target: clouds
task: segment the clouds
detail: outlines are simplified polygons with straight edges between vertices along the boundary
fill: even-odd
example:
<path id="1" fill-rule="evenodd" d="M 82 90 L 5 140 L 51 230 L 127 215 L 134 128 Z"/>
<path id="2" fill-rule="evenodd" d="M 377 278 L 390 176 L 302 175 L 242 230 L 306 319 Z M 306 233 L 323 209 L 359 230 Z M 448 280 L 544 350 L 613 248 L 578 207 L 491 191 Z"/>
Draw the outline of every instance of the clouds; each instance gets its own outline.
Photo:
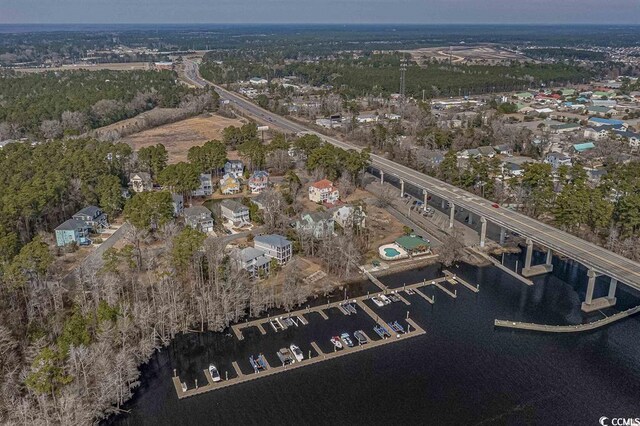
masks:
<path id="1" fill-rule="evenodd" d="M 610 0 L 606 2 L 591 0 L 378 0 L 39 0 L 0 0 L 0 22 L 5 23 L 426 23 L 611 23 L 634 24 L 640 22 L 640 2 L 636 0 Z"/>

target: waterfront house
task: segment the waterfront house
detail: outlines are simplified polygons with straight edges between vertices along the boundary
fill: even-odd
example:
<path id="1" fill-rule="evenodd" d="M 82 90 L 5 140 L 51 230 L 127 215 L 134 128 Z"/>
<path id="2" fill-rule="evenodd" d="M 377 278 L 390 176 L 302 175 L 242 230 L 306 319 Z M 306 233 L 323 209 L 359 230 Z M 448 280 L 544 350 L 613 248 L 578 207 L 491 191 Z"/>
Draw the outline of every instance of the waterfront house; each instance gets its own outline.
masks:
<path id="1" fill-rule="evenodd" d="M 326 179 L 324 179 L 319 181 L 312 184 L 309 188 L 309 199 L 314 202 L 322 204 L 323 203 L 334 203 L 338 201 L 339 197 L 339 193 L 338 189 L 334 187 L 332 182 Z"/>
<path id="2" fill-rule="evenodd" d="M 286 263 L 292 258 L 292 246 L 291 242 L 281 235 L 273 234 L 269 234 L 267 235 L 262 235 L 254 237 L 254 244 L 255 248 L 263 251 L 267 257 L 275 259 L 281 265 Z"/>
<path id="3" fill-rule="evenodd" d="M 213 192 L 213 188 L 212 175 L 207 173 L 201 173 L 199 178 L 200 186 L 196 190 L 192 191 L 192 196 L 197 197 L 211 196 Z"/>
<path id="4" fill-rule="evenodd" d="M 241 190 L 240 180 L 231 174 L 225 174 L 220 181 L 220 190 L 222 194 L 227 195 L 239 193 Z"/>
<path id="5" fill-rule="evenodd" d="M 250 220 L 248 207 L 234 200 L 227 199 L 220 202 L 221 209 L 221 213 L 222 217 L 230 221 L 236 226 L 240 226 L 249 222 Z"/>
<path id="6" fill-rule="evenodd" d="M 87 245 L 91 243 L 89 238 L 90 230 L 90 226 L 83 221 L 72 218 L 64 222 L 55 228 L 56 243 L 58 247 L 63 247 L 69 244 Z"/>
<path id="7" fill-rule="evenodd" d="M 269 173 L 265 171 L 259 170 L 258 171 L 254 171 L 248 181 L 248 185 L 252 193 L 256 194 L 260 193 L 268 187 L 269 183 Z"/>
<path id="8" fill-rule="evenodd" d="M 231 259 L 235 261 L 238 268 L 246 270 L 253 278 L 255 278 L 269 275 L 270 265 L 270 258 L 266 256 L 263 251 L 252 247 L 248 247 L 241 250 L 237 249 L 230 255 Z"/>
<path id="9" fill-rule="evenodd" d="M 84 221 L 90 228 L 94 233 L 101 229 L 108 228 L 109 224 L 107 219 L 107 215 L 100 208 L 96 206 L 89 206 L 82 209 L 72 216 L 72 218 L 80 221 Z"/>
<path id="10" fill-rule="evenodd" d="M 367 216 L 361 206 L 344 205 L 333 209 L 333 217 L 335 222 L 343 228 L 345 229 L 355 227 L 353 226 L 364 228 L 366 227 L 366 218 Z"/>
<path id="11" fill-rule="evenodd" d="M 303 234 L 310 235 L 317 239 L 321 239 L 333 235 L 335 222 L 332 214 L 327 211 L 321 211 L 319 212 L 308 212 L 302 213 L 300 218 L 293 223 L 293 225 L 298 232 Z"/>
<path id="12" fill-rule="evenodd" d="M 213 220 L 211 211 L 207 208 L 203 206 L 192 206 L 184 209 L 185 224 L 190 227 L 201 231 L 206 233 L 213 231 Z"/>

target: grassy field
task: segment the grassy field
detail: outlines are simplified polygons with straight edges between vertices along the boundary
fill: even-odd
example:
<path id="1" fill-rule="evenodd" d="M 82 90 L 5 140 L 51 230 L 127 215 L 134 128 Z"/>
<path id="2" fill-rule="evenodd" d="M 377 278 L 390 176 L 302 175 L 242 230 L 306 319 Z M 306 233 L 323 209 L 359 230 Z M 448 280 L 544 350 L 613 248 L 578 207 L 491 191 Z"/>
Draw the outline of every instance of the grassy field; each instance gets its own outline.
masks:
<path id="1" fill-rule="evenodd" d="M 225 127 L 232 126 L 240 126 L 245 123 L 245 120 L 232 119 L 219 116 L 219 115 L 212 114 L 208 116 L 201 116 L 188 119 L 147 130 L 126 137 L 121 140 L 128 144 L 135 150 L 160 143 L 166 147 L 169 155 L 169 163 L 175 163 L 187 160 L 187 154 L 190 147 L 202 145 L 209 140 L 217 139 L 222 140 L 222 132 Z"/>

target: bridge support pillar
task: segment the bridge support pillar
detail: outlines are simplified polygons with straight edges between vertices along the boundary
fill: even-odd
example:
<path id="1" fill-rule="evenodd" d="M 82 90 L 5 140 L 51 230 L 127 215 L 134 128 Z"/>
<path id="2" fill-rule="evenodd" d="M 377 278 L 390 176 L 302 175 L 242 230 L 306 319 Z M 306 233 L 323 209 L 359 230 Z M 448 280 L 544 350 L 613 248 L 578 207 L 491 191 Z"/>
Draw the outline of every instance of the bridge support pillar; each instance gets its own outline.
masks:
<path id="1" fill-rule="evenodd" d="M 427 207 L 428 197 L 428 192 L 425 188 L 423 191 L 423 198 L 424 196 L 423 203 L 423 211 L 426 211 Z"/>
<path id="2" fill-rule="evenodd" d="M 405 192 L 404 191 L 404 180 L 400 180 L 401 187 L 401 191 L 400 194 L 401 198 L 404 197 Z"/>
<path id="3" fill-rule="evenodd" d="M 589 268 L 588 275 L 588 282 L 585 300 L 582 304 L 582 311 L 587 313 L 596 311 L 613 306 L 616 304 L 615 292 L 617 287 L 617 279 L 611 278 L 608 295 L 605 297 L 594 299 L 593 295 L 595 288 L 595 284 L 596 278 L 600 275 L 594 270 Z"/>
<path id="4" fill-rule="evenodd" d="M 453 202 L 449 202 L 450 206 L 449 228 L 451 229 L 454 227 L 455 211 L 455 206 Z"/>
<path id="5" fill-rule="evenodd" d="M 500 237 L 499 242 L 500 240 L 500 245 L 502 245 L 505 243 L 506 237 L 506 229 L 503 227 L 501 227 L 500 230 Z"/>
<path id="6" fill-rule="evenodd" d="M 480 242 L 480 248 L 485 247 L 486 233 L 487 221 L 485 217 L 481 217 L 480 219 L 481 223 Z"/>
<path id="7" fill-rule="evenodd" d="M 608 295 L 609 300 L 610 299 L 615 299 L 615 295 L 617 287 L 617 279 L 611 277 Z"/>
<path id="8" fill-rule="evenodd" d="M 525 262 L 524 269 L 529 269 L 531 268 L 531 264 L 533 249 L 533 243 L 531 239 L 527 238 L 526 243 L 527 246 L 525 258 Z"/>
<path id="9" fill-rule="evenodd" d="M 441 202 L 441 207 L 443 210 L 446 206 L 446 202 L 445 199 L 442 199 Z"/>
<path id="10" fill-rule="evenodd" d="M 546 259 L 546 265 L 552 265 L 553 253 L 551 249 L 552 248 L 548 248 L 547 250 Z"/>
<path id="11" fill-rule="evenodd" d="M 468 220 L 468 224 L 471 225 L 473 225 L 473 215 L 470 211 L 469 213 Z"/>
<path id="12" fill-rule="evenodd" d="M 380 171 L 380 181 L 381 185 L 384 184 L 384 172 L 382 171 Z"/>

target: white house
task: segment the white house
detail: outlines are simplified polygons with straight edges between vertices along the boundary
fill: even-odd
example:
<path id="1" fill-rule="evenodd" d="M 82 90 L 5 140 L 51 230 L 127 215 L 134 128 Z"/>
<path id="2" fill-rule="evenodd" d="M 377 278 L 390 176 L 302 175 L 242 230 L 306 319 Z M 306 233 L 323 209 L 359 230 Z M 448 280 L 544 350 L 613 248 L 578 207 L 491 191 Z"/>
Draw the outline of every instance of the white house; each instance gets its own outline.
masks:
<path id="1" fill-rule="evenodd" d="M 138 172 L 136 173 L 131 173 L 129 177 L 129 183 L 133 191 L 137 193 L 148 191 L 150 191 L 153 189 L 153 185 L 151 177 L 149 173 L 143 172 Z"/>
<path id="2" fill-rule="evenodd" d="M 244 205 L 234 200 L 226 199 L 221 202 L 221 216 L 230 221 L 235 225 L 239 225 L 250 222 L 249 213 L 249 209 Z"/>
<path id="3" fill-rule="evenodd" d="M 268 80 L 258 77 L 254 77 L 249 80 L 249 82 L 250 84 L 260 86 L 268 84 Z"/>
<path id="4" fill-rule="evenodd" d="M 319 203 L 334 203 L 338 201 L 339 197 L 339 193 L 338 189 L 334 187 L 332 182 L 326 179 L 324 179 L 312 184 L 309 188 L 309 199 L 314 202 Z"/>
<path id="5" fill-rule="evenodd" d="M 356 117 L 356 121 L 359 123 L 371 123 L 378 122 L 379 118 L 377 115 L 373 114 L 362 114 Z"/>
<path id="6" fill-rule="evenodd" d="M 267 235 L 259 235 L 254 238 L 254 245 L 256 249 L 263 251 L 268 258 L 276 259 L 279 264 L 285 264 L 292 258 L 292 246 L 291 242 L 281 235 L 273 234 L 269 234 Z"/>
<path id="7" fill-rule="evenodd" d="M 213 189 L 212 174 L 201 173 L 199 178 L 200 182 L 200 186 L 196 190 L 192 191 L 192 196 L 197 197 L 209 196 L 213 194 Z"/>
<path id="8" fill-rule="evenodd" d="M 343 228 L 350 228 L 354 226 L 358 226 L 364 228 L 366 227 L 366 219 L 367 215 L 363 210 L 361 206 L 344 205 L 337 208 L 333 211 L 333 216 L 335 223 L 337 223 Z"/>

